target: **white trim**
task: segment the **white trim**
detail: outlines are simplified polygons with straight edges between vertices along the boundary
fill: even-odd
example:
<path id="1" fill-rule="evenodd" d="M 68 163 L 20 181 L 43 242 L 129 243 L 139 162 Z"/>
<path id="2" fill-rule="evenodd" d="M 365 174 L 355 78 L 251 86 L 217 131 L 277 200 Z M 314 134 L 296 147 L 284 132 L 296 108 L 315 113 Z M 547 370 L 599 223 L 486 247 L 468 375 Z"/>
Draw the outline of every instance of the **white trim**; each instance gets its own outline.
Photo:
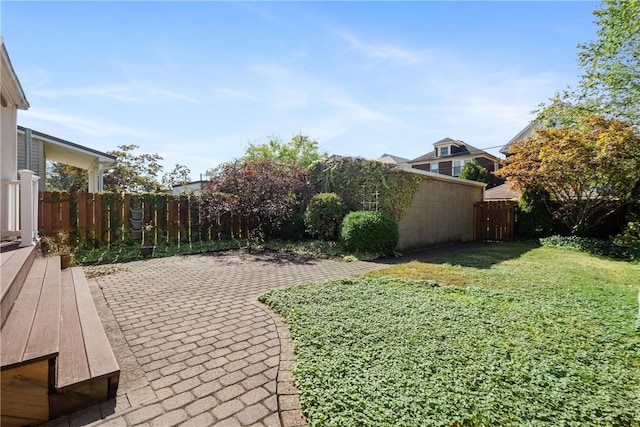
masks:
<path id="1" fill-rule="evenodd" d="M 403 171 L 423 175 L 432 179 L 472 186 L 485 188 L 487 184 L 485 183 L 448 176 L 449 175 L 438 174 L 418 169 L 412 168 L 414 169 L 400 169 Z"/>
<path id="2" fill-rule="evenodd" d="M 0 81 L 2 90 L 1 91 L 2 97 L 9 103 L 17 109 L 26 110 L 30 107 L 23 89 L 12 65 L 4 43 L 4 38 L 0 35 L 1 53 L 1 62 L 0 66 L 1 70 L 1 74 Z"/>

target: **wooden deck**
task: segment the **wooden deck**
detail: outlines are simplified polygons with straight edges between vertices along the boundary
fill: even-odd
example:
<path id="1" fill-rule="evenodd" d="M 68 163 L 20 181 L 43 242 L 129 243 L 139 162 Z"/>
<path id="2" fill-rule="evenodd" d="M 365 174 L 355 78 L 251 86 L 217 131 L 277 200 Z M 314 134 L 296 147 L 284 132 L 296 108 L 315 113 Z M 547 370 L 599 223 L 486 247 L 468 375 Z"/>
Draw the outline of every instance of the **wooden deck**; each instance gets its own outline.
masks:
<path id="1" fill-rule="evenodd" d="M 77 410 L 115 397 L 119 379 L 119 367 L 103 328 L 81 266 L 61 271 L 59 257 L 44 258 L 36 254 L 35 248 L 18 248 L 0 253 L 2 304 L 2 327 L 0 331 L 1 391 L 1 425 L 8 426 L 40 423 Z"/>

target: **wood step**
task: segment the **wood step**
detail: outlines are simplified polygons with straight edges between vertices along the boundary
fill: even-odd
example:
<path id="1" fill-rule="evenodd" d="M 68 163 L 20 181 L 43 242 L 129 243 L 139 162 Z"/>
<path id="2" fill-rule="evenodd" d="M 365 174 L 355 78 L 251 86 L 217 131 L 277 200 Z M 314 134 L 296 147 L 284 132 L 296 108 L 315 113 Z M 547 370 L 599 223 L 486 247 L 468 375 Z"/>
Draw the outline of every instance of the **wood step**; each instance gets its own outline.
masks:
<path id="1" fill-rule="evenodd" d="M 40 423 L 116 397 L 120 370 L 95 306 L 88 283 L 81 267 L 60 270 L 60 257 L 36 257 L 13 304 L 13 308 L 0 332 L 0 357 L 2 368 L 2 392 L 0 405 L 3 425 Z"/>
<path id="2" fill-rule="evenodd" d="M 92 379 L 110 377 L 119 372 L 119 367 L 95 306 L 88 284 L 81 267 L 74 267 L 63 272 L 62 296 L 64 304 L 63 316 L 61 320 L 61 352 L 58 365 L 57 389 L 62 390 L 67 387 Z"/>
<path id="3" fill-rule="evenodd" d="M 119 381 L 120 370 L 115 356 L 112 350 L 94 303 L 88 284 L 81 267 L 73 267 L 62 272 L 62 308 L 60 344 L 60 354 L 58 358 L 57 370 L 56 393 L 50 396 L 50 409 L 52 418 L 67 414 L 97 403 L 103 402 L 115 397 Z"/>
<path id="4" fill-rule="evenodd" d="M 12 310 L 0 332 L 0 338 L 2 345 L 0 352 L 0 360 L 2 370 L 41 360 L 55 358 L 58 354 L 59 348 L 60 304 L 61 300 L 60 273 L 60 262 L 59 257 L 38 257 L 34 262 L 25 280 L 20 293 L 14 302 Z"/>
<path id="5" fill-rule="evenodd" d="M 38 256 L 32 264 L 10 313 L 0 331 L 1 392 L 0 403 L 3 426 L 17 423 L 21 425 L 47 421 L 50 413 L 49 398 L 55 376 L 55 363 L 59 352 L 60 302 L 60 257 L 43 258 Z"/>
<path id="6" fill-rule="evenodd" d="M 0 292 L 1 296 L 0 309 L 0 327 L 4 324 L 20 291 L 26 277 L 32 265 L 37 253 L 35 246 L 18 248 L 5 252 L 0 252 L 0 267 L 2 271 L 0 275 Z"/>

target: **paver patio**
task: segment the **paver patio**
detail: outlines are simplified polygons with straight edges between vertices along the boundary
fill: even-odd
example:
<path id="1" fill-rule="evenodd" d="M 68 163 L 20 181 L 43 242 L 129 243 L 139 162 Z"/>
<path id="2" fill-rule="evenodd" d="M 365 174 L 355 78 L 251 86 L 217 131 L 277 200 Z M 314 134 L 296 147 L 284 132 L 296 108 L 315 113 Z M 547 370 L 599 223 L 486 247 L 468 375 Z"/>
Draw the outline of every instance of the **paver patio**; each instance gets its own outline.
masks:
<path id="1" fill-rule="evenodd" d="M 284 369 L 278 378 L 279 367 L 289 368 L 293 360 L 287 328 L 255 299 L 268 289 L 301 283 L 352 276 L 385 267 L 384 263 L 311 259 L 267 253 L 224 252 L 213 254 L 169 257 L 119 264 L 125 271 L 89 279 L 97 306 L 121 367 L 121 380 L 117 399 L 74 414 L 67 418 L 47 423 L 51 426 L 99 425 L 104 426 L 145 425 L 156 426 L 190 425 L 195 426 L 286 426 L 299 425 L 302 419 L 296 410 L 297 396 L 289 390 L 291 375 Z M 276 386 L 281 397 L 279 414 Z M 435 255 L 425 252 L 412 258 Z"/>

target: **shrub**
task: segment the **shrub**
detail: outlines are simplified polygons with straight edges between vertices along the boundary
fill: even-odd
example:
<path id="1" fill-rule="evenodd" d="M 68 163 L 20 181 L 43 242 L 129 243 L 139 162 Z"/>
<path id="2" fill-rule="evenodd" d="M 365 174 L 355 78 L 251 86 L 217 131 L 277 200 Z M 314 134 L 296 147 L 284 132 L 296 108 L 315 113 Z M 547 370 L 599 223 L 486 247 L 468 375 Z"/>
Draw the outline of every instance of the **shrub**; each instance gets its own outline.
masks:
<path id="1" fill-rule="evenodd" d="M 381 212 L 363 211 L 356 211 L 350 213 L 344 218 L 341 231 L 341 241 L 346 250 L 357 252 L 372 252 L 386 254 L 392 254 L 399 239 L 399 231 L 397 222 L 390 216 Z"/>
<path id="2" fill-rule="evenodd" d="M 304 212 L 304 208 L 314 191 L 313 186 L 307 179 L 307 171 L 291 165 L 284 165 L 273 160 L 263 159 L 224 163 L 210 172 L 211 181 L 204 193 L 203 202 L 215 205 L 203 208 L 209 214 L 209 218 L 215 220 L 220 212 L 229 211 L 247 221 L 249 237 L 253 239 L 273 238 L 278 232 L 289 233 L 284 226 L 293 221 L 296 214 Z M 207 198 L 206 193 L 225 193 L 231 196 L 225 199 L 215 194 Z M 215 204 L 220 199 L 226 202 L 221 211 Z"/>
<path id="3" fill-rule="evenodd" d="M 333 241 L 339 238 L 340 225 L 345 213 L 345 208 L 341 197 L 334 193 L 320 193 L 313 196 L 305 212 L 304 222 L 307 232 L 313 236 L 325 240 Z"/>
<path id="4" fill-rule="evenodd" d="M 361 210 L 370 203 L 377 203 L 380 211 L 388 213 L 398 221 L 406 214 L 425 176 L 400 170 L 394 165 L 361 158 L 344 157 L 336 161 L 320 161 L 313 164 L 309 170 L 309 181 L 314 184 L 319 192 L 334 192 L 342 198 L 344 204 L 349 211 Z"/>
<path id="5" fill-rule="evenodd" d="M 595 255 L 628 261 L 640 260 L 640 247 L 631 247 L 619 246 L 613 242 L 591 238 L 574 236 L 566 237 L 556 235 L 549 237 L 540 239 L 540 243 L 545 246 L 569 249 L 589 253 Z"/>
<path id="6" fill-rule="evenodd" d="M 516 228 L 516 233 L 521 236 L 528 237 L 547 237 L 554 233 L 554 224 L 552 216 L 547 209 L 547 204 L 551 203 L 548 193 L 541 188 L 537 187 L 531 187 L 524 190 L 521 197 L 518 201 L 518 212 Z"/>
<path id="7" fill-rule="evenodd" d="M 623 233 L 618 235 L 614 238 L 614 242 L 620 246 L 635 247 L 640 248 L 640 221 L 636 222 L 629 222 L 623 231 Z"/>

